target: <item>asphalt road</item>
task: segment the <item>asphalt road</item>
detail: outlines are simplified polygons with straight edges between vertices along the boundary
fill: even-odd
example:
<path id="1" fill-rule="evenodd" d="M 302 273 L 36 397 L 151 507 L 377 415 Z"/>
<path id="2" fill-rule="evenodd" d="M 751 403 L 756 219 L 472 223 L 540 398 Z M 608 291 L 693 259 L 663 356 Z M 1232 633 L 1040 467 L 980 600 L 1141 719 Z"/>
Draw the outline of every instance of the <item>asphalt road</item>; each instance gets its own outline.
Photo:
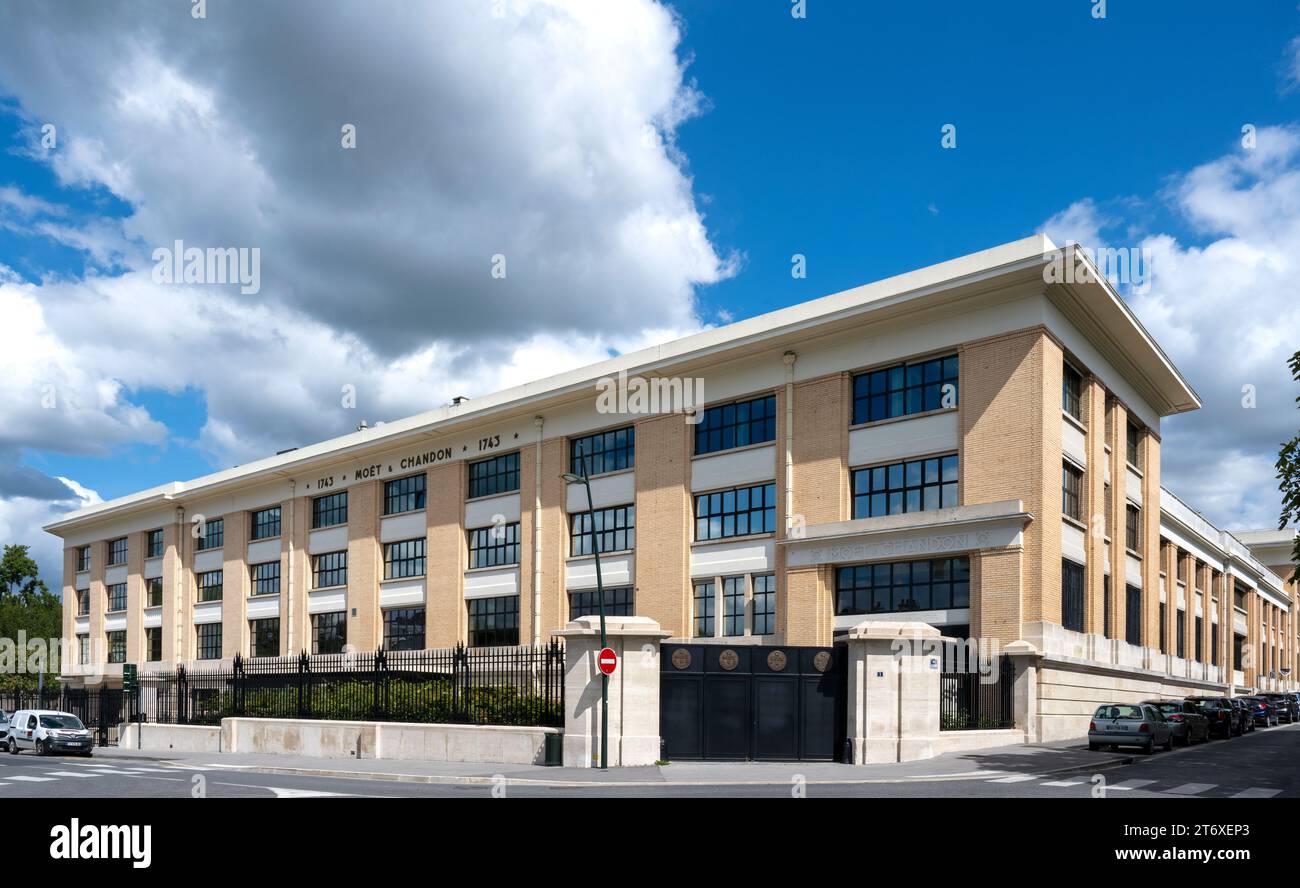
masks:
<path id="1" fill-rule="evenodd" d="M 180 798 L 200 795 L 211 798 L 384 797 L 458 798 L 473 797 L 752 797 L 1011 798 L 1094 797 L 1103 792 L 1110 798 L 1300 798 L 1300 725 L 1258 730 L 1246 736 L 1138 758 L 1132 765 L 1062 775 L 1019 773 L 1005 776 L 860 784 L 754 785 L 699 784 L 685 785 L 588 786 L 431 784 L 360 778 L 255 773 L 245 770 L 187 766 L 183 763 L 104 757 L 94 759 L 0 755 L 0 793 L 7 797 L 76 798 Z"/>

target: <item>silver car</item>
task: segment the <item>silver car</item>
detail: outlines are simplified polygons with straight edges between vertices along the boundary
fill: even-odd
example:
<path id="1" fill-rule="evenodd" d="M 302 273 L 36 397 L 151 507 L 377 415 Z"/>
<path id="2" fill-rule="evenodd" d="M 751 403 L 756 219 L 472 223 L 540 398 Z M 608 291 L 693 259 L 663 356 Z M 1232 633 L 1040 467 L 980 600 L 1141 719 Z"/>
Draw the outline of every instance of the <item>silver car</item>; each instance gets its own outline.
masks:
<path id="1" fill-rule="evenodd" d="M 1090 723 L 1088 735 L 1089 749 L 1095 751 L 1104 746 L 1137 746 L 1150 755 L 1158 746 L 1170 751 L 1173 746 L 1173 734 L 1170 724 L 1156 707 L 1148 704 L 1104 704 L 1096 710 Z"/>

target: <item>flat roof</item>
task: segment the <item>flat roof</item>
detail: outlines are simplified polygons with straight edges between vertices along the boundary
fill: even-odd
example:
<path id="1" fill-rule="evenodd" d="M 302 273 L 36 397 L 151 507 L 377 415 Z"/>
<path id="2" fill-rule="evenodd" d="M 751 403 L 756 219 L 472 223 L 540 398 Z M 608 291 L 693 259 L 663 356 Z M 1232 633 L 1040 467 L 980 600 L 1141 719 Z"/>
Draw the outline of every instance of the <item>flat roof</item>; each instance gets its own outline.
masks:
<path id="1" fill-rule="evenodd" d="M 709 360 L 728 353 L 772 347 L 791 337 L 806 337 L 824 327 L 858 324 L 887 308 L 927 298 L 942 302 L 945 293 L 960 287 L 990 287 L 1001 278 L 1042 279 L 1044 264 L 1064 258 L 1096 266 L 1073 246 L 1058 248 L 1046 235 L 1036 235 L 836 293 L 483 396 L 459 405 L 445 406 L 186 481 L 176 481 L 75 510 L 43 528 L 55 536 L 82 523 L 171 502 L 216 493 L 229 486 L 291 475 L 325 459 L 401 444 L 581 394 L 603 378 L 626 374 L 651 374 L 665 367 Z M 1090 338 L 1104 338 L 1112 353 L 1125 359 L 1119 368 L 1163 416 L 1200 407 L 1199 397 L 1103 276 L 1095 272 L 1089 282 L 1043 285 Z"/>

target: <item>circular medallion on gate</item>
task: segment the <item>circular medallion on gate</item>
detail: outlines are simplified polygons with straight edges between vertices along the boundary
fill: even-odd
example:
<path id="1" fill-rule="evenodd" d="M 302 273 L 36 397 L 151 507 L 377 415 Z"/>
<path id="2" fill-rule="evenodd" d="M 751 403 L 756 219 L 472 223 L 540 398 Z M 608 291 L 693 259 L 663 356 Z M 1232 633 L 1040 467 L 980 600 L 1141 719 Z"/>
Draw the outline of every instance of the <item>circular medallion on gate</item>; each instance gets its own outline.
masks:
<path id="1" fill-rule="evenodd" d="M 822 651 L 816 654 L 813 659 L 813 666 L 819 672 L 824 673 L 830 668 L 832 660 L 832 656 L 830 652 Z"/>
<path id="2" fill-rule="evenodd" d="M 719 664 L 721 668 L 727 671 L 732 671 L 739 665 L 739 656 L 733 649 L 724 649 L 719 656 Z"/>
<path id="3" fill-rule="evenodd" d="M 767 656 L 767 666 L 774 672 L 780 672 L 784 670 L 788 664 L 788 659 L 785 653 L 779 650 L 774 650 Z"/>
<path id="4" fill-rule="evenodd" d="M 671 657 L 671 662 L 674 667 L 679 670 L 683 670 L 689 668 L 692 662 L 692 656 L 689 650 L 685 648 L 678 648 L 673 653 Z"/>

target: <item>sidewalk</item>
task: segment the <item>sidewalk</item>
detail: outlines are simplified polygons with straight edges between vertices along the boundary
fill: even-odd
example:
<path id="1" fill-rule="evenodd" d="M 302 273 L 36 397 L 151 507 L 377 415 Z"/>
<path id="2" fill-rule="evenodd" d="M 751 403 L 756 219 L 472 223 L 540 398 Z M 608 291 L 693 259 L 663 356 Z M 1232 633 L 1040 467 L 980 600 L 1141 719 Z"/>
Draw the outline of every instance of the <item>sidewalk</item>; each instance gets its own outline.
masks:
<path id="1" fill-rule="evenodd" d="M 852 766 L 826 762 L 683 762 L 638 768 L 592 769 L 471 763 L 382 760 L 329 759 L 287 755 L 164 753 L 107 747 L 95 750 L 96 759 L 146 759 L 164 762 L 178 768 L 197 770 L 231 770 L 259 773 L 431 783 L 490 784 L 504 780 L 509 784 L 568 785 L 609 785 L 788 784 L 797 777 L 810 784 L 896 783 L 933 780 L 980 779 L 1020 774 L 1044 776 L 1078 771 L 1087 773 L 1132 762 L 1132 754 L 1089 751 L 1080 740 L 1040 745 L 1017 745 L 944 755 L 921 762 Z"/>

